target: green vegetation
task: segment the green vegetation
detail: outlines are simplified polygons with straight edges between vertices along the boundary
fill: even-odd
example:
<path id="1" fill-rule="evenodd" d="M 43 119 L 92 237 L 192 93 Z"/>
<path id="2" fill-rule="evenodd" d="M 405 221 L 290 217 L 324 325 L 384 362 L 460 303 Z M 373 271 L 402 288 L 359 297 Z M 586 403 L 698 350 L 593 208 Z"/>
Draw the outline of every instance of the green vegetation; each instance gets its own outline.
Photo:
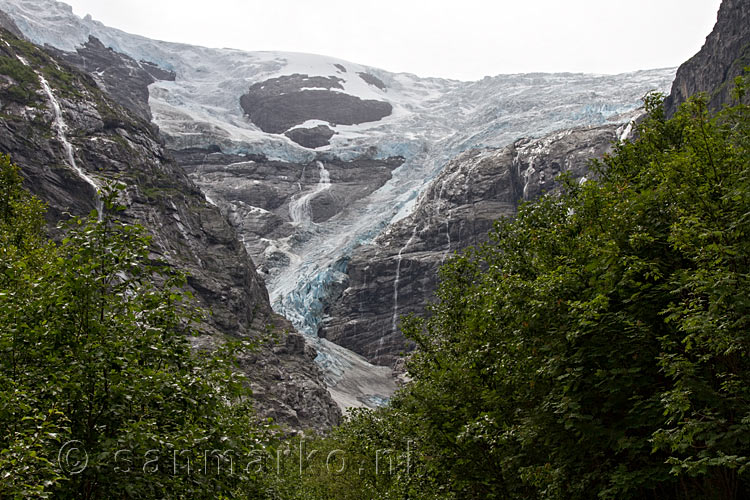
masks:
<path id="1" fill-rule="evenodd" d="M 498 221 L 488 243 L 454 257 L 441 269 L 441 287 L 425 318 L 408 317 L 403 330 L 420 347 L 407 362 L 411 379 L 384 409 L 352 411 L 346 423 L 326 437 L 288 439 L 278 445 L 268 426 L 253 418 L 246 381 L 232 370 L 231 358 L 241 346 L 229 343 L 217 353 L 192 350 L 188 338 L 199 331 L 183 275 L 149 259 L 149 241 L 141 228 L 118 221 L 115 191 L 104 193 L 105 218 L 72 219 L 60 244 L 44 238 L 43 205 L 21 188 L 19 172 L 5 156 L 0 162 L 0 497 L 127 498 L 444 499 L 738 499 L 750 497 L 750 110 L 743 103 L 710 117 L 704 99 L 689 101 L 670 121 L 664 117 L 660 95 L 646 97 L 648 116 L 638 128 L 636 141 L 617 146 L 614 153 L 593 165 L 597 178 L 581 184 L 565 178 L 563 192 L 522 207 L 516 219 Z M 742 103 L 747 80 L 737 81 L 737 100 Z"/>
<path id="2" fill-rule="evenodd" d="M 598 179 L 581 185 L 567 180 L 563 195 L 550 195 L 523 207 L 515 220 L 498 220 L 489 243 L 450 260 L 441 271 L 442 283 L 427 318 L 409 318 L 404 332 L 420 346 L 407 365 L 412 379 L 383 410 L 357 412 L 329 438 L 309 446 L 344 450 L 356 465 L 337 475 L 324 467 L 325 454 L 311 460 L 301 483 L 288 494 L 303 498 L 350 499 L 384 498 L 539 499 L 737 499 L 750 497 L 750 117 L 747 106 L 738 105 L 710 119 L 703 98 L 688 102 L 671 121 L 664 118 L 660 95 L 646 97 L 649 116 L 639 127 L 637 141 L 619 146 L 613 154 L 594 165 Z M 393 468 L 383 468 L 382 450 L 396 457 Z"/>
<path id="3" fill-rule="evenodd" d="M 43 204 L 22 189 L 20 174 L 7 157 L 0 157 L 0 383 L 0 498 L 54 497 L 59 498 L 201 498 L 252 497 L 267 489 L 257 467 L 236 463 L 230 475 L 226 451 L 247 458 L 269 440 L 268 429 L 257 422 L 252 411 L 246 382 L 231 369 L 233 352 L 243 346 L 228 344 L 217 353 L 195 352 L 190 348 L 189 335 L 198 333 L 190 297 L 184 290 L 184 276 L 149 259 L 149 240 L 140 227 L 126 225 L 116 218 L 115 191 L 105 194 L 106 214 L 100 223 L 95 213 L 86 219 L 72 219 L 66 229 L 66 238 L 58 245 L 44 238 Z"/>
<path id="4" fill-rule="evenodd" d="M 22 104 L 32 103 L 37 99 L 35 92 L 39 87 L 39 83 L 36 74 L 28 67 L 21 63 L 21 61 L 14 57 L 9 57 L 0 55 L 0 75 L 6 75 L 12 80 L 12 84 L 3 89 L 2 94 L 6 99 Z"/>

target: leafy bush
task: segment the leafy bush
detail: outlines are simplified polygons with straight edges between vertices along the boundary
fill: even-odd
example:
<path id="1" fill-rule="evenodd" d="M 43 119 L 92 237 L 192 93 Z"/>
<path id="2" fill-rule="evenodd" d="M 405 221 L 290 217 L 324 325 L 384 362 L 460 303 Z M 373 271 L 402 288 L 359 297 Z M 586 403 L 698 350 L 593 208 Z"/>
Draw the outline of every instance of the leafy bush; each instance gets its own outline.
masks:
<path id="1" fill-rule="evenodd" d="M 636 141 L 616 146 L 615 152 L 594 165 L 596 179 L 580 184 L 566 179 L 564 193 L 523 206 L 516 219 L 498 221 L 488 243 L 451 259 L 441 270 L 442 283 L 427 318 L 410 318 L 404 332 L 420 346 L 407 365 L 412 381 L 401 390 L 386 409 L 358 415 L 337 431 L 334 444 L 351 452 L 413 441 L 411 473 L 375 484 L 378 498 L 566 499 L 575 498 L 731 499 L 750 498 L 750 117 L 747 106 L 739 105 L 710 118 L 702 97 L 687 103 L 672 120 L 665 119 L 659 95 L 646 97 L 648 116 L 638 128 Z M 320 498 L 359 498 L 354 492 L 373 488 L 373 480 L 355 473 L 328 481 Z"/>
<path id="2" fill-rule="evenodd" d="M 0 158 L 0 403 L 0 497 L 115 498 L 196 498 L 261 497 L 267 489 L 262 470 L 249 462 L 268 440 L 268 430 L 257 422 L 251 407 L 247 382 L 233 369 L 232 352 L 247 346 L 228 342 L 216 352 L 193 351 L 188 336 L 198 333 L 194 305 L 184 290 L 185 276 L 149 257 L 150 241 L 141 227 L 126 224 L 117 219 L 116 191 L 104 192 L 105 214 L 100 222 L 95 212 L 86 218 L 75 218 L 65 227 L 66 238 L 58 245 L 44 238 L 43 205 L 21 188 L 21 177 L 7 156 Z"/>

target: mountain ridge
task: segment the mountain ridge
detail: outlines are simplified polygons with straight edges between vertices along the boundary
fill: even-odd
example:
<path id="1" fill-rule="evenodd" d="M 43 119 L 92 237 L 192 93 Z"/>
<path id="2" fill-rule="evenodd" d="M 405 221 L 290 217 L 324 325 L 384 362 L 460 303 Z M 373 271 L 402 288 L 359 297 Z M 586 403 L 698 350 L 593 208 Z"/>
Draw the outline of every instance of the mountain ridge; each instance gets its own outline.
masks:
<path id="1" fill-rule="evenodd" d="M 197 345 L 214 345 L 226 335 L 263 341 L 259 352 L 248 354 L 239 361 L 251 378 L 259 412 L 293 428 L 328 428 L 338 421 L 339 414 L 322 383 L 321 375 L 302 339 L 286 320 L 272 312 L 266 290 L 244 248 L 217 208 L 206 201 L 203 194 L 171 158 L 149 124 L 118 105 L 98 89 L 94 80 L 27 42 L 21 41 L 7 31 L 0 30 L 0 50 L 5 66 L 2 86 L 2 116 L 0 132 L 0 148 L 19 165 L 27 187 L 48 204 L 48 219 L 52 225 L 69 213 L 82 216 L 98 206 L 93 186 L 100 186 L 107 181 L 117 181 L 127 186 L 120 201 L 128 207 L 124 216 L 128 221 L 144 225 L 153 234 L 153 256 L 189 272 L 188 283 L 200 304 L 213 312 L 202 325 L 208 334 L 194 340 Z M 278 334 L 278 343 L 266 343 L 268 325 Z"/>
<path id="2" fill-rule="evenodd" d="M 213 49 L 155 41 L 132 35 L 74 15 L 67 5 L 51 0 L 0 0 L 29 38 L 74 55 L 95 37 L 100 41 L 99 55 L 111 49 L 128 57 L 115 63 L 142 66 L 147 59 L 175 78 L 134 81 L 133 94 L 148 86 L 148 110 L 166 145 L 232 224 L 263 275 L 275 311 L 289 318 L 313 348 L 330 384 L 343 383 L 342 367 L 358 365 L 362 361 L 316 338 L 332 302 L 345 287 L 347 267 L 356 249 L 373 241 L 380 233 L 410 213 L 420 195 L 453 157 L 473 148 L 502 147 L 524 136 L 536 137 L 577 126 L 620 125 L 638 105 L 648 90 L 666 88 L 674 76 L 671 69 L 642 71 L 613 76 L 539 73 L 488 77 L 475 82 L 463 82 L 388 72 L 333 58 L 299 54 Z M 320 113 L 317 101 L 340 102 L 342 97 L 352 105 L 352 125 L 331 122 L 334 118 Z M 258 116 L 282 114 L 294 115 L 273 133 L 263 132 Z M 378 118 L 363 115 L 358 107 L 369 100 L 389 104 L 391 113 Z M 379 400 L 386 390 L 345 396 L 346 401 Z M 243 109 L 242 100 L 256 88 L 256 93 L 248 109 Z M 263 111 L 254 118 L 256 104 Z"/>
<path id="3" fill-rule="evenodd" d="M 670 93 L 665 101 L 665 108 L 668 116 L 672 116 L 680 105 L 691 96 L 701 92 L 708 92 L 708 107 L 713 112 L 719 111 L 723 105 L 731 104 L 733 100 L 731 94 L 735 77 L 740 76 L 750 64 L 750 3 L 742 0 L 723 0 L 718 11 L 716 24 L 698 53 L 682 64 L 678 69 Z"/>

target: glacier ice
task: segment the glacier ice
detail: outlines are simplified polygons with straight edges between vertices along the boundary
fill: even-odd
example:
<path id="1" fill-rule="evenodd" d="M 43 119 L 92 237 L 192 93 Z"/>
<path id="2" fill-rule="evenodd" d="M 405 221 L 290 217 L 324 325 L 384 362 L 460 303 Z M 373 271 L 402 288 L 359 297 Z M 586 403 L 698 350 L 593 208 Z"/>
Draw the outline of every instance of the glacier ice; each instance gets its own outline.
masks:
<path id="1" fill-rule="evenodd" d="M 392 387 L 380 380 L 382 390 L 355 381 L 358 373 L 380 371 L 345 350 L 315 337 L 329 299 L 346 286 L 346 265 L 354 247 L 373 240 L 387 225 L 408 215 L 421 193 L 452 156 L 476 147 L 501 147 L 521 137 L 537 137 L 570 127 L 598 125 L 609 122 L 625 123 L 627 114 L 640 106 L 642 96 L 651 89 L 668 90 L 676 70 L 669 68 L 614 75 L 564 74 L 523 74 L 503 75 L 467 82 L 389 72 L 325 56 L 278 52 L 250 52 L 228 49 L 214 49 L 152 40 L 107 27 L 91 18 L 77 18 L 68 5 L 52 0 L 0 0 L 0 8 L 9 14 L 30 40 L 72 52 L 93 34 L 105 45 L 139 60 L 146 60 L 177 73 L 175 82 L 160 81 L 149 86 L 151 112 L 169 147 L 176 148 L 219 146 L 223 152 L 235 154 L 262 154 L 271 159 L 304 164 L 318 160 L 318 153 L 300 146 L 282 135 L 264 133 L 245 116 L 238 99 L 253 84 L 284 75 L 334 76 L 342 79 L 343 91 L 363 99 L 383 100 L 392 104 L 393 114 L 379 121 L 347 126 L 312 120 L 303 126 L 328 125 L 335 133 L 323 154 L 344 159 L 401 157 L 405 160 L 384 186 L 325 221 L 313 224 L 309 201 L 327 189 L 323 169 L 319 165 L 320 183 L 309 193 L 301 193 L 292 201 L 290 219 L 296 223 L 297 235 L 267 242 L 266 253 L 279 252 L 286 256 L 280 270 L 266 280 L 274 309 L 292 320 L 319 352 L 319 362 L 327 371 L 332 393 L 340 403 L 371 402 L 387 398 Z M 359 72 L 373 74 L 386 85 L 385 91 L 359 78 Z"/>

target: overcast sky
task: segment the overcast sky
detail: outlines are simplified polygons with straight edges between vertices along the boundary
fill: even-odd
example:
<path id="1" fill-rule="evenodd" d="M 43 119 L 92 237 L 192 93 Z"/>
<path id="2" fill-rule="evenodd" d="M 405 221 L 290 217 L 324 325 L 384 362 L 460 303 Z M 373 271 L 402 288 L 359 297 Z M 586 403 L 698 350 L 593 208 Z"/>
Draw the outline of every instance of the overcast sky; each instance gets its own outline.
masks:
<path id="1" fill-rule="evenodd" d="M 720 0 L 371 0 L 367 2 L 356 0 L 66 0 L 80 17 L 88 14 L 107 25 L 151 38 L 214 47 L 227 47 L 249 50 L 277 50 L 323 54 L 392 71 L 469 80 L 502 73 L 567 71 L 574 72 L 615 73 L 644 69 L 677 66 L 698 51 L 715 22 Z"/>

